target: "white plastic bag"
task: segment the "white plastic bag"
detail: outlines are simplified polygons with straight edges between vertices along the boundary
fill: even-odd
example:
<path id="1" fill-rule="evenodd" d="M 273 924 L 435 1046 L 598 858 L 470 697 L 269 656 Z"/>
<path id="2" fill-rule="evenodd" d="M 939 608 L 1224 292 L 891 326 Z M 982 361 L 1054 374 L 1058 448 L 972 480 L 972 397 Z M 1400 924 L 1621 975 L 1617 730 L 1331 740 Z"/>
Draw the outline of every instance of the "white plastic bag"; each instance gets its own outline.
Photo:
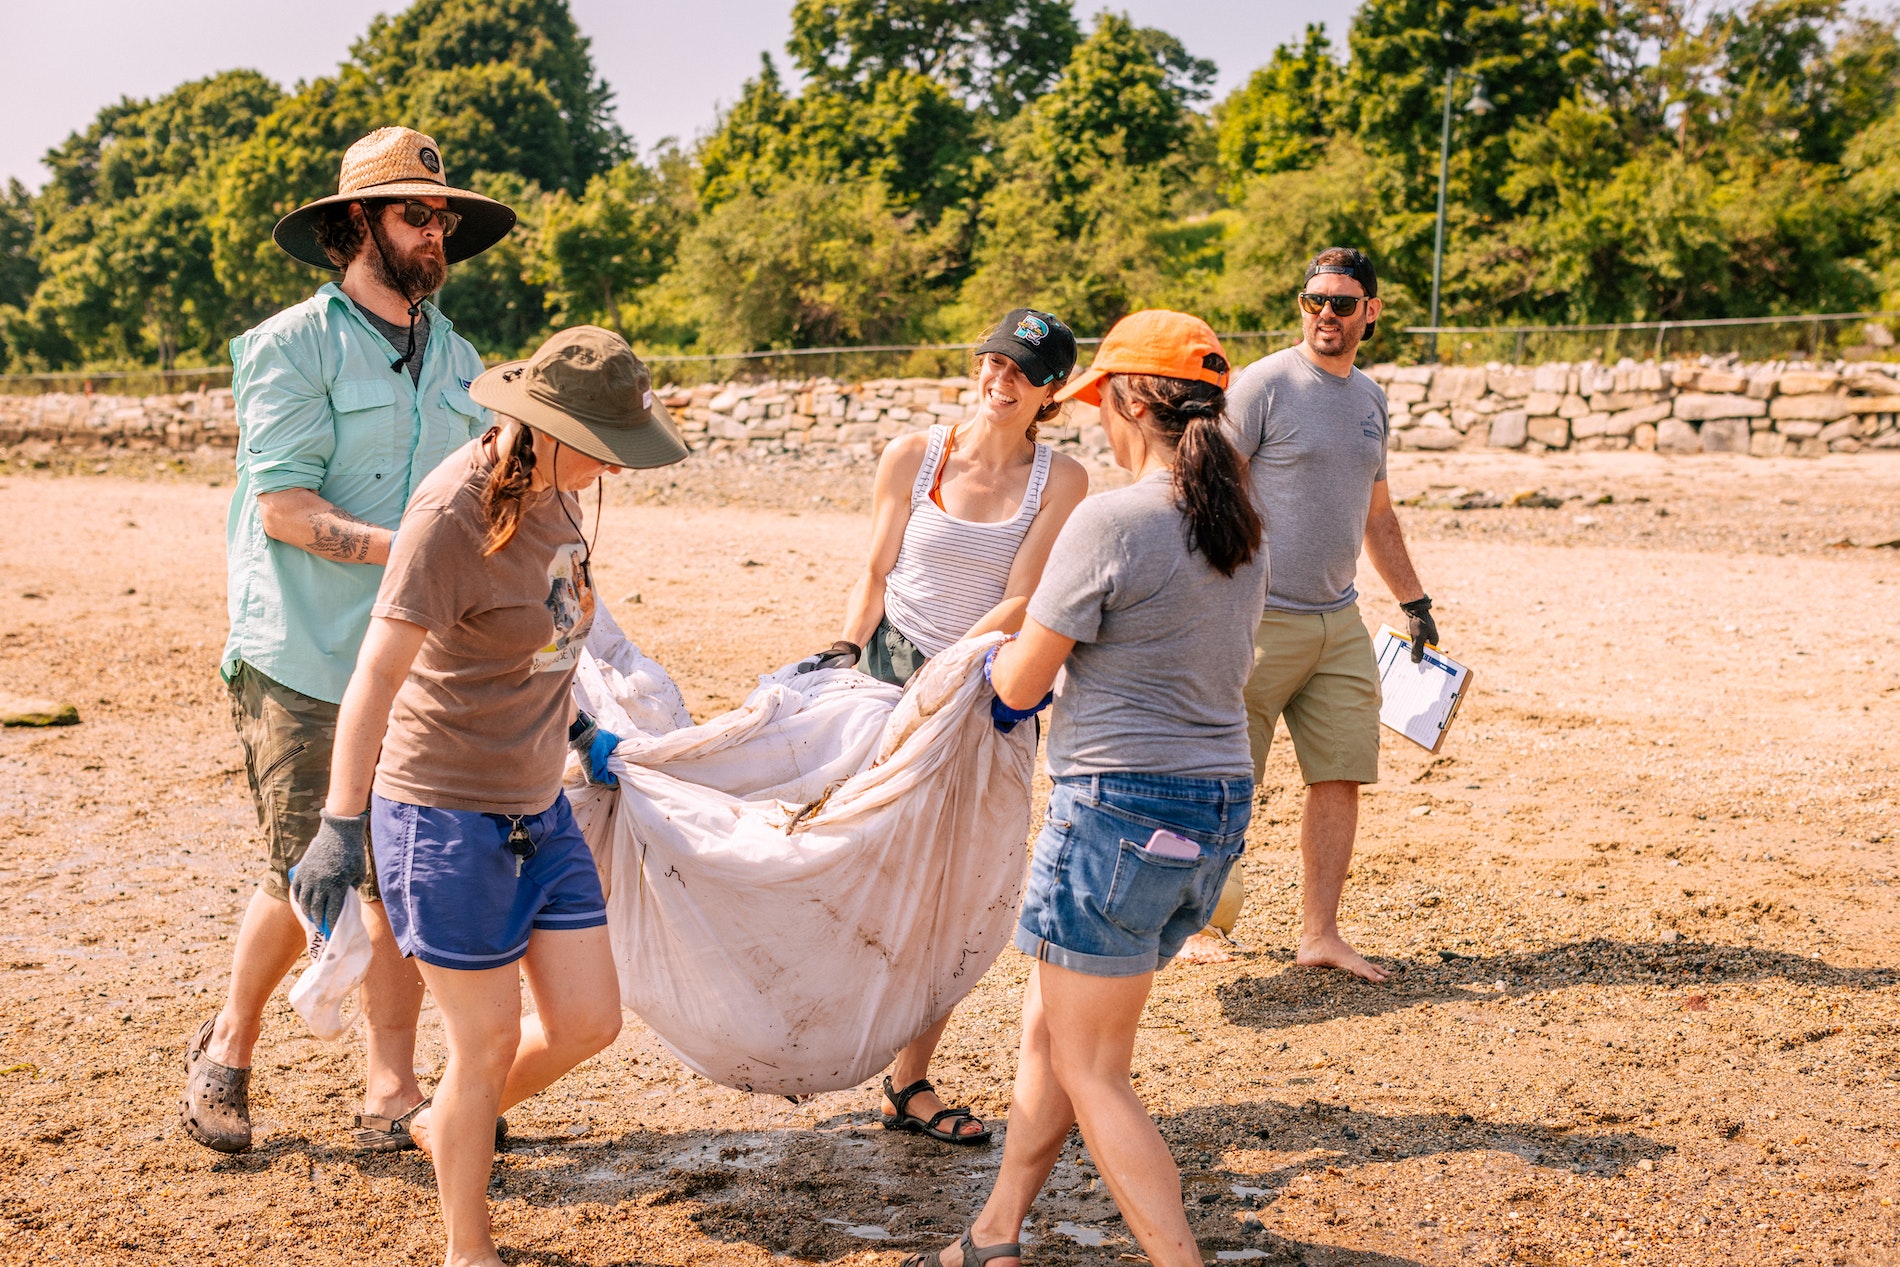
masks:
<path id="1" fill-rule="evenodd" d="M 353 889 L 346 894 L 343 909 L 328 939 L 312 925 L 296 902 L 289 903 L 309 940 L 310 965 L 290 988 L 289 1001 L 317 1037 L 331 1042 L 346 1036 L 361 1012 L 355 994 L 367 973 L 372 952 L 358 893 Z"/>
<path id="2" fill-rule="evenodd" d="M 1025 724 L 1006 737 L 992 727 L 980 662 L 994 635 L 957 644 L 931 660 L 903 694 L 854 670 L 773 673 L 739 708 L 703 724 L 653 735 L 636 723 L 653 705 L 629 691 L 630 673 L 603 668 L 592 640 L 576 680 L 576 698 L 623 742 L 610 760 L 619 790 L 569 784 L 569 797 L 601 870 L 623 999 L 687 1065 L 714 1081 L 752 1091 L 796 1095 L 855 1086 L 874 1072 L 972 989 L 1010 937 L 1017 912 L 1026 854 L 1035 728 Z"/>

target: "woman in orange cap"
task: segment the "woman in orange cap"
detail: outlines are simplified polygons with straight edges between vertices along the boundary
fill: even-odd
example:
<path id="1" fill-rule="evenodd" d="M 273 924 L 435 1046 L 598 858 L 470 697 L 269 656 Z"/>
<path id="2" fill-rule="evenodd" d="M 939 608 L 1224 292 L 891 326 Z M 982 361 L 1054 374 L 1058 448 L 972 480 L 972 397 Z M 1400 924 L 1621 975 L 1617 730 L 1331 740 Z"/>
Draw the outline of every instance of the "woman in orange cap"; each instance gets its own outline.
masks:
<path id="1" fill-rule="evenodd" d="M 1005 730 L 1054 701 L 1047 756 L 1053 790 L 1034 856 L 1014 944 L 1037 959 L 1025 997 L 1023 1035 L 1001 1171 L 985 1207 L 957 1244 L 909 1259 L 909 1267 L 1004 1267 L 1020 1257 L 1015 1237 L 1075 1124 L 1133 1235 L 1156 1267 L 1198 1267 L 1202 1261 L 1185 1218 L 1178 1170 L 1130 1080 L 1133 1042 L 1154 975 L 1206 921 L 1243 846 L 1254 793 L 1243 692 L 1253 661 L 1253 636 L 1267 585 L 1267 551 L 1244 465 L 1221 428 L 1229 366 L 1210 327 L 1187 314 L 1152 309 L 1127 316 L 1106 337 L 1090 369 L 1060 394 L 1097 403 L 1116 461 L 1135 477 L 1128 487 L 1089 499 L 1072 515 L 1055 543 L 1018 637 L 995 648 L 986 664 L 996 725 Z"/>

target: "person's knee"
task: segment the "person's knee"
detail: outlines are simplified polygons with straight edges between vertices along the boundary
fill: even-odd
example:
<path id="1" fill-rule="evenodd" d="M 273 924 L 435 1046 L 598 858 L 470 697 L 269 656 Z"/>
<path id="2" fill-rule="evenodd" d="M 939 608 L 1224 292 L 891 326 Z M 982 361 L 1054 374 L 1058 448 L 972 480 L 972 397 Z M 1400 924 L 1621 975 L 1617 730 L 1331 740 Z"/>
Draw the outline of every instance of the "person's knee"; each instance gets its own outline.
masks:
<path id="1" fill-rule="evenodd" d="M 499 1084 L 504 1081 L 514 1062 L 520 1043 L 520 1027 L 518 1019 L 514 1024 L 499 1024 L 478 1034 L 457 1033 L 451 1030 L 448 1041 L 450 1059 L 464 1075 L 478 1080 L 485 1084 Z"/>
<path id="2" fill-rule="evenodd" d="M 571 1054 L 576 1063 L 611 1046 L 621 1031 L 623 1018 L 617 998 L 603 998 L 563 1020 L 555 1030 L 549 1034 L 550 1043 Z"/>

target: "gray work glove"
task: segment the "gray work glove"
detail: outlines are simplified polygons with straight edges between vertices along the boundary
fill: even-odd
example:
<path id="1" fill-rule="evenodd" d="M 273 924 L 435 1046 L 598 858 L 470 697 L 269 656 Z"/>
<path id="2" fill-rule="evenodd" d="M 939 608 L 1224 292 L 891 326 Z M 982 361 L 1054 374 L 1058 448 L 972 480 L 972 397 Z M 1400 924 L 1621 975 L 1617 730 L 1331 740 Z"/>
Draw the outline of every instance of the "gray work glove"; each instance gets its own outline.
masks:
<path id="1" fill-rule="evenodd" d="M 1431 613 L 1432 601 L 1428 595 L 1418 599 L 1400 605 L 1408 618 L 1408 634 L 1411 644 L 1410 658 L 1414 664 L 1422 662 L 1428 645 L 1438 646 L 1439 633 Z"/>
<path id="2" fill-rule="evenodd" d="M 309 921 L 327 939 L 341 915 L 348 892 L 362 882 L 366 874 L 365 853 L 369 812 L 347 817 L 321 813 L 321 825 L 297 865 L 292 870 L 290 896 Z"/>
<path id="3" fill-rule="evenodd" d="M 862 655 L 862 646 L 840 638 L 827 649 L 806 657 L 797 663 L 794 673 L 801 674 L 823 669 L 855 667 Z"/>

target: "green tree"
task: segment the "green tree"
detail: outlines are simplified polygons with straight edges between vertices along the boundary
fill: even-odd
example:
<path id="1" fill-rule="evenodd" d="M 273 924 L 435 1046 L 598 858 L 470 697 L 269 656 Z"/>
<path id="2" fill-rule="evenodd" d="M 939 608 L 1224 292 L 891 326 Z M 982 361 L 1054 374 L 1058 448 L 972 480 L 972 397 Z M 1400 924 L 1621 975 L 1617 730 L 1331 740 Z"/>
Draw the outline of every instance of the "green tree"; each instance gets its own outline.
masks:
<path id="1" fill-rule="evenodd" d="M 352 58 L 390 108 L 403 118 L 437 118 L 460 126 L 456 137 L 473 148 L 461 161 L 462 170 L 514 171 L 573 193 L 626 156 L 627 139 L 612 119 L 611 93 L 596 75 L 586 38 L 580 34 L 565 0 L 417 0 L 399 14 L 379 16 L 352 49 Z M 559 164 L 559 173 L 518 168 L 504 157 L 532 146 L 550 146 L 553 155 L 534 159 L 543 169 Z M 500 150 L 483 147 L 493 132 L 501 134 Z M 530 113 L 524 120 L 513 117 L 522 108 Z M 446 148 L 450 137 L 437 136 Z"/>
<path id="2" fill-rule="evenodd" d="M 0 306 L 22 308 L 28 303 L 40 280 L 39 268 L 31 253 L 35 229 L 31 194 L 17 178 L 9 180 L 4 196 L 0 198 Z"/>
<path id="3" fill-rule="evenodd" d="M 940 80 L 903 68 L 887 71 L 862 94 L 812 88 L 796 99 L 786 94 L 770 54 L 766 54 L 758 76 L 746 82 L 739 98 L 697 148 L 698 194 L 709 209 L 745 190 L 761 195 L 787 175 L 809 180 L 871 181 L 882 185 L 905 210 L 917 211 L 933 226 L 948 209 L 973 197 L 978 183 L 981 142 L 975 117 Z"/>
<path id="4" fill-rule="evenodd" d="M 691 225 L 696 209 L 688 162 L 675 146 L 661 151 L 652 167 L 631 159 L 590 181 L 582 198 L 557 193 L 549 202 L 539 231 L 535 277 L 545 287 L 559 324 L 598 323 L 632 337 L 634 323 L 623 306 L 641 291 L 655 284 L 673 267 L 682 233 Z"/>
<path id="5" fill-rule="evenodd" d="M 965 103 L 1000 119 L 1010 118 L 1046 90 L 1065 65 L 1080 35 L 1068 0 L 795 0 L 788 49 L 809 83 L 820 90 L 848 97 L 867 97 L 894 72 L 907 72 L 943 83 Z"/>
<path id="6" fill-rule="evenodd" d="M 76 355 L 95 362 L 172 364 L 180 358 L 215 358 L 241 305 L 219 284 L 211 264 L 212 235 L 209 223 L 213 174 L 224 157 L 250 135 L 282 97 L 276 86 L 254 72 L 238 71 L 190 82 L 153 101 L 126 100 L 101 112 L 86 132 L 75 134 L 46 157 L 54 176 L 36 201 L 39 228 L 33 248 L 42 275 L 28 315 L 55 324 Z M 41 340 L 41 356 L 61 340 Z"/>
<path id="7" fill-rule="evenodd" d="M 1336 128 L 1342 107 L 1344 69 L 1334 58 L 1322 24 L 1308 24 L 1301 44 L 1277 46 L 1268 65 L 1255 71 L 1246 83 L 1232 92 L 1215 110 L 1219 160 L 1230 198 L 1240 199 L 1244 178 L 1306 167 L 1319 159 Z"/>
<path id="8" fill-rule="evenodd" d="M 1088 38 L 1076 47 L 1058 81 L 1030 112 L 1038 149 L 1058 163 L 1077 164 L 1107 152 L 1111 138 L 1120 161 L 1140 167 L 1160 163 L 1178 154 L 1193 133 L 1206 125 L 1189 107 L 1204 97 L 1215 70 L 1212 64 L 1189 57 L 1178 41 L 1165 33 L 1135 26 L 1126 15 L 1102 12 Z"/>
<path id="9" fill-rule="evenodd" d="M 745 189 L 705 215 L 681 241 L 678 283 L 688 300 L 705 345 L 721 352 L 904 340 L 916 332 L 936 302 L 930 292 L 946 261 L 942 240 L 911 215 L 892 209 L 887 193 L 872 182 L 836 183 L 793 177 L 760 194 Z"/>

